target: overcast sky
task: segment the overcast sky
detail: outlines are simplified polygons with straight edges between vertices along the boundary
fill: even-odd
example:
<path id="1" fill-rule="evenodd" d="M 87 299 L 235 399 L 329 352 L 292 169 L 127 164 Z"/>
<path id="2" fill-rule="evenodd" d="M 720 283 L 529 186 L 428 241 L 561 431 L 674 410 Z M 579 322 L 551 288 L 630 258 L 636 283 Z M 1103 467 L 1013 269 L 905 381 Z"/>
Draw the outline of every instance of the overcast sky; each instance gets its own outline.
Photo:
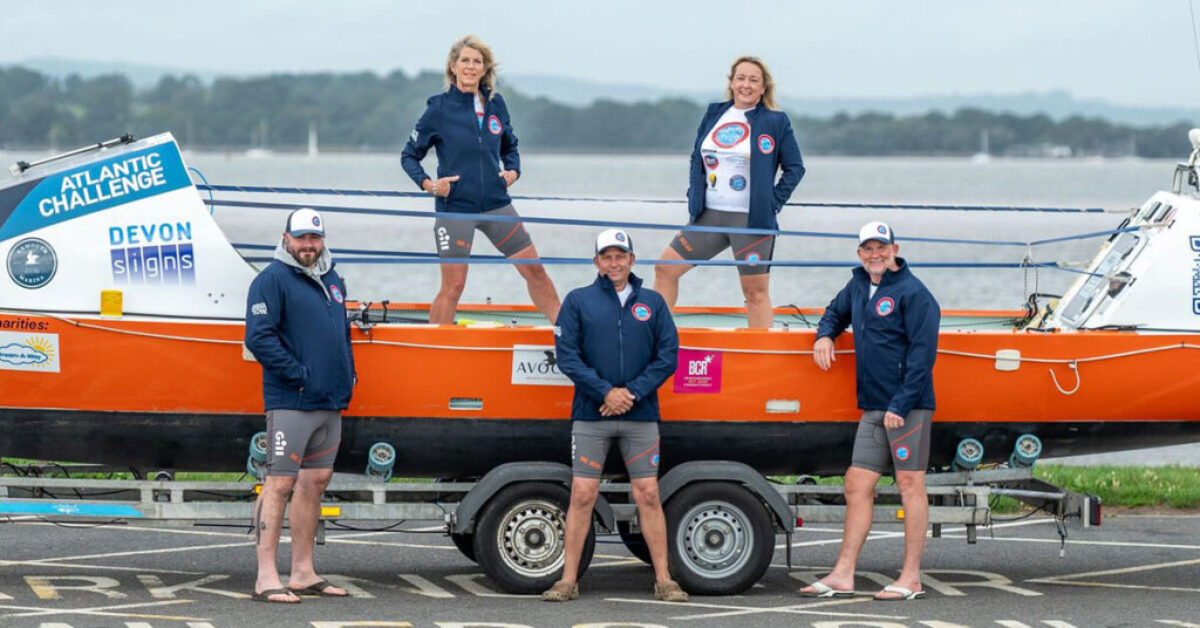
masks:
<path id="1" fill-rule="evenodd" d="M 55 0 L 40 2 L 5 2 L 0 10 L 0 65 L 43 56 L 143 64 L 236 74 L 333 70 L 413 71 L 441 67 L 448 44 L 463 33 L 476 33 L 492 46 L 507 73 L 571 76 L 606 82 L 640 83 L 692 90 L 721 87 L 728 62 L 741 53 L 764 56 L 784 94 L 817 97 L 896 97 L 959 93 L 1009 93 L 1066 89 L 1079 98 L 1098 98 L 1121 104 L 1195 107 L 1200 101 L 1200 78 L 1188 2 L 1200 0 L 946 0 L 901 2 L 896 0 L 764 1 L 630 0 L 478 2 L 474 0 L 403 2 L 372 0 L 329 2 L 215 0 L 187 3 L 165 0 Z"/>

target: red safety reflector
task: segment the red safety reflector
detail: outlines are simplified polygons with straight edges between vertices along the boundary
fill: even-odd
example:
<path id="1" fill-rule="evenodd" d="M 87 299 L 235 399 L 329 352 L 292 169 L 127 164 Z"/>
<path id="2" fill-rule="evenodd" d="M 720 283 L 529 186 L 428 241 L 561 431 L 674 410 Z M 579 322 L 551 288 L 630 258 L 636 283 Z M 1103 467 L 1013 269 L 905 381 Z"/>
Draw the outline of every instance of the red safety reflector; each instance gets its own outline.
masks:
<path id="1" fill-rule="evenodd" d="M 804 523 L 804 522 L 803 518 L 797 516 L 796 521 L 796 527 L 803 527 Z"/>

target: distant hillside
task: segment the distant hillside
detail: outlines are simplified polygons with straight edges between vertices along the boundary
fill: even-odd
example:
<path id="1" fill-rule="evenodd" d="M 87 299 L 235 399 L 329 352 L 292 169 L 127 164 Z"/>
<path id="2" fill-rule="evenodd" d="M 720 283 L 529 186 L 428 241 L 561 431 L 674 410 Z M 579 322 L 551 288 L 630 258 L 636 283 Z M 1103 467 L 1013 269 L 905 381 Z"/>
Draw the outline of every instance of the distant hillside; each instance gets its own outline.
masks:
<path id="1" fill-rule="evenodd" d="M 207 82 L 195 75 L 166 75 L 144 88 L 122 73 L 104 73 L 89 77 L 72 74 L 62 78 L 23 67 L 0 67 L 0 147 L 73 147 L 131 132 L 140 137 L 169 130 L 188 148 L 242 150 L 251 147 L 300 150 L 307 144 L 309 128 L 315 126 L 325 150 L 396 151 L 401 147 L 430 95 L 442 91 L 443 77 L 428 71 L 411 77 L 397 70 L 383 77 L 369 72 L 285 74 L 245 78 L 215 77 Z M 809 154 L 864 155 L 971 155 L 979 151 L 985 136 L 992 154 L 1022 156 L 1135 155 L 1145 157 L 1181 157 L 1189 151 L 1186 123 L 1163 125 L 1125 125 L 1094 117 L 999 113 L 973 108 L 905 114 L 871 113 L 816 115 L 792 106 L 787 107 L 804 151 Z M 542 96 L 530 96 L 515 85 L 501 84 L 522 149 L 613 152 L 686 152 L 691 146 L 704 106 L 693 98 L 667 98 L 630 102 L 602 99 L 575 106 Z"/>

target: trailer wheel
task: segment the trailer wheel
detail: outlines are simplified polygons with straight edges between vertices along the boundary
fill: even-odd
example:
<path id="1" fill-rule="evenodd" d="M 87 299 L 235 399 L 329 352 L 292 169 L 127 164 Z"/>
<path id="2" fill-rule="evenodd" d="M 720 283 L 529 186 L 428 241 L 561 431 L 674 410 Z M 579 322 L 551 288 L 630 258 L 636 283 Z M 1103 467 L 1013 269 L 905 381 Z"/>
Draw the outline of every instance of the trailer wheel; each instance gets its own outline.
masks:
<path id="1" fill-rule="evenodd" d="M 479 517 L 474 537 L 474 553 L 477 561 L 489 578 L 506 592 L 521 594 L 541 593 L 560 578 L 564 560 L 566 514 L 570 499 L 570 492 L 561 485 L 539 482 L 525 482 L 508 486 L 491 499 Z M 580 560 L 579 577 L 585 572 L 594 551 L 595 529 L 590 527 Z"/>
<path id="2" fill-rule="evenodd" d="M 475 534 L 449 534 L 449 536 L 455 546 L 465 558 L 473 562 L 477 562 L 475 554 L 474 541 Z"/>
<path id="3" fill-rule="evenodd" d="M 652 564 L 650 552 L 643 535 L 639 533 L 631 531 L 631 526 L 630 522 L 624 521 L 617 521 L 618 532 L 620 537 L 625 546 L 632 555 L 647 564 Z"/>
<path id="4" fill-rule="evenodd" d="M 741 593 L 759 581 L 769 566 L 774 550 L 774 530 L 769 514 L 758 498 L 738 485 L 719 482 L 707 482 L 689 485 L 671 498 L 665 509 L 669 536 L 670 569 L 673 577 L 689 592 L 708 595 L 724 595 Z"/>

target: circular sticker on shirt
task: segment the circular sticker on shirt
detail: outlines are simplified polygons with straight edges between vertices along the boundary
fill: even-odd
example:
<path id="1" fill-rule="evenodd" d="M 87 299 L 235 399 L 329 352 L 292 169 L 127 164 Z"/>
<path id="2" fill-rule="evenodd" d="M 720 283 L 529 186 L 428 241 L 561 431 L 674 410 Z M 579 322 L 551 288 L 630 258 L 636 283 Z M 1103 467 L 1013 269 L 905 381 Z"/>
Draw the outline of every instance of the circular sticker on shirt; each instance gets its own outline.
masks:
<path id="1" fill-rule="evenodd" d="M 747 124 L 740 122 L 729 122 L 718 127 L 713 131 L 712 138 L 715 144 L 722 148 L 731 148 L 741 142 L 749 135 L 749 128 Z"/>
<path id="2" fill-rule="evenodd" d="M 741 175 L 733 175 L 729 181 L 729 185 L 732 190 L 740 192 L 744 190 L 747 185 L 747 181 L 745 177 Z"/>
<path id="3" fill-rule="evenodd" d="M 902 461 L 907 460 L 910 456 L 910 451 L 908 447 L 904 445 L 901 445 L 896 447 L 894 452 L 896 459 Z"/>
<path id="4" fill-rule="evenodd" d="M 772 137 L 766 134 L 761 134 L 758 139 L 758 147 L 763 154 L 768 154 L 772 153 L 775 147 L 775 143 Z"/>
<path id="5" fill-rule="evenodd" d="M 488 126 L 489 132 L 495 135 L 499 135 L 502 131 L 502 126 L 500 121 L 496 115 L 491 115 L 488 119 Z"/>
<path id="6" fill-rule="evenodd" d="M 648 321 L 651 317 L 651 310 L 646 304 L 637 303 L 632 306 L 632 313 L 635 318 L 640 321 Z"/>
<path id="7" fill-rule="evenodd" d="M 706 153 L 703 158 L 705 164 L 707 168 L 712 169 L 716 169 L 719 165 L 719 161 L 716 155 L 711 153 Z"/>
<path id="8" fill-rule="evenodd" d="M 17 284 L 24 288 L 35 289 L 42 287 L 51 281 L 57 272 L 57 257 L 53 248 L 43 240 L 35 238 L 29 238 L 19 242 L 10 250 L 7 260 L 7 268 L 11 279 Z"/>
<path id="9" fill-rule="evenodd" d="M 338 286 L 336 285 L 331 285 L 329 289 L 332 296 L 335 301 L 339 303 L 344 303 L 344 298 Z"/>
<path id="10" fill-rule="evenodd" d="M 894 312 L 895 304 L 892 298 L 888 297 L 884 297 L 878 301 L 875 308 L 878 315 L 882 316 L 886 316 Z"/>

